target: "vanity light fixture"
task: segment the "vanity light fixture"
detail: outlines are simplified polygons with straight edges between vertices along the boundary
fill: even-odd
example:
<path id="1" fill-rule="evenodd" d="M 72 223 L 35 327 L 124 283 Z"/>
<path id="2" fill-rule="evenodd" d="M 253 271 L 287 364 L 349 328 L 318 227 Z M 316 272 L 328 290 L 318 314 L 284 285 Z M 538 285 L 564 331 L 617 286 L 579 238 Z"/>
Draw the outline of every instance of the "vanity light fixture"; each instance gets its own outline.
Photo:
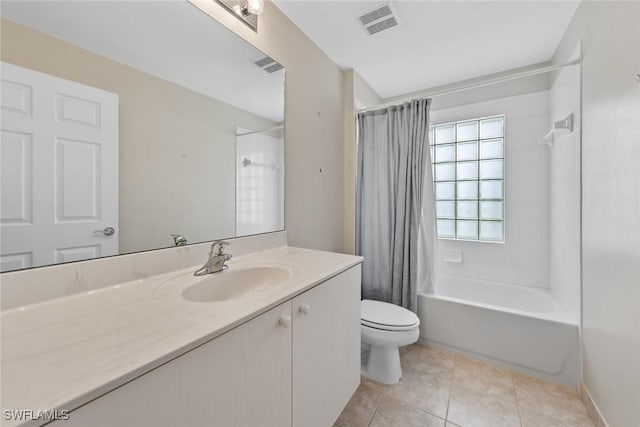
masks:
<path id="1" fill-rule="evenodd" d="M 264 0 L 214 0 L 223 6 L 257 33 L 258 17 L 264 10 Z"/>
<path id="2" fill-rule="evenodd" d="M 238 14 L 242 15 L 244 18 L 250 15 L 259 15 L 263 12 L 264 8 L 264 4 L 263 0 L 247 0 L 244 5 L 238 5 L 234 6 L 234 11 Z"/>

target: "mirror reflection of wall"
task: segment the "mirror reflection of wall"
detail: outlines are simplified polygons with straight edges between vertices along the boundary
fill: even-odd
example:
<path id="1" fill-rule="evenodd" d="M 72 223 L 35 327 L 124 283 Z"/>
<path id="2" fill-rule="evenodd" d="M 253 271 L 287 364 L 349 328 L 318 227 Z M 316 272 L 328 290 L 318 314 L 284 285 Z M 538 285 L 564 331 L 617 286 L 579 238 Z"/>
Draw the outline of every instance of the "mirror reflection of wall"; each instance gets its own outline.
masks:
<path id="1" fill-rule="evenodd" d="M 267 56 L 186 2 L 6 2 L 1 11 L 2 138 L 1 143 L 2 271 L 173 246 L 174 234 L 183 235 L 192 243 L 283 229 L 283 163 L 284 69 L 255 65 Z M 278 128 L 264 137 L 275 139 L 265 155 L 280 165 L 277 174 L 264 174 L 264 203 L 270 212 L 262 223 L 237 222 L 236 191 L 236 126 L 249 131 Z M 101 141 L 100 133 L 109 135 Z"/>
<path id="2" fill-rule="evenodd" d="M 278 127 L 255 131 L 240 128 L 236 129 L 236 236 L 242 236 L 267 232 L 271 230 L 284 228 L 284 148 L 282 130 L 282 125 Z"/>

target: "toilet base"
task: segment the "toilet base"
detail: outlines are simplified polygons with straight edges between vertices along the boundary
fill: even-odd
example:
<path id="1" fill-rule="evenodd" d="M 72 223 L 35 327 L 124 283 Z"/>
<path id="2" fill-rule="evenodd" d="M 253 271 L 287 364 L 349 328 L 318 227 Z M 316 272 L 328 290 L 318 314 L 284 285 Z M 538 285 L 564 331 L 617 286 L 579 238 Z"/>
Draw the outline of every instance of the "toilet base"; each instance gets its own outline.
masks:
<path id="1" fill-rule="evenodd" d="M 368 359 L 362 367 L 362 374 L 366 377 L 372 380 L 383 384 L 392 385 L 400 382 L 402 375 L 399 353 L 399 348 L 395 346 L 381 346 L 371 345 L 369 350 Z"/>

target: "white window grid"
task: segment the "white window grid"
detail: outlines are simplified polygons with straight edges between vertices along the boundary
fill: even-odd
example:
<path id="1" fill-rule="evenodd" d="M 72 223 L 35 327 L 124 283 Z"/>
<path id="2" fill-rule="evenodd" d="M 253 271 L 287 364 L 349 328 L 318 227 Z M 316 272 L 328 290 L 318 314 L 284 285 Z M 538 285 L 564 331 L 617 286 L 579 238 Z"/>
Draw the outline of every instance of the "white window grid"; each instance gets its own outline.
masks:
<path id="1" fill-rule="evenodd" d="M 438 124 L 431 126 L 429 133 L 430 151 L 433 171 L 437 229 L 438 238 L 503 243 L 504 239 L 504 177 L 505 115 L 492 116 Z"/>

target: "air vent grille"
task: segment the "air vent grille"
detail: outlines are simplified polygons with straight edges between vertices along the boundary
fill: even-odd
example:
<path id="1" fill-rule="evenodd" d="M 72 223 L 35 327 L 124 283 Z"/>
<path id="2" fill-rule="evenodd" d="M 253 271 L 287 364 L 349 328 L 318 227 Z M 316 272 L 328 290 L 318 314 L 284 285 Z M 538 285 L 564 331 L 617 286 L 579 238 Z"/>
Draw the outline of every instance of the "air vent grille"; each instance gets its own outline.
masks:
<path id="1" fill-rule="evenodd" d="M 285 67 L 270 57 L 267 56 L 256 60 L 252 62 L 265 71 L 269 73 L 273 73 L 284 68 Z"/>
<path id="2" fill-rule="evenodd" d="M 396 26 L 398 26 L 399 22 L 391 4 L 392 3 L 384 3 L 368 9 L 358 14 L 358 20 L 368 34 L 373 35 Z"/>
<path id="3" fill-rule="evenodd" d="M 397 26 L 397 21 L 392 17 L 385 20 L 379 22 L 370 26 L 366 27 L 366 30 L 372 35 L 384 30 L 388 29 L 392 27 Z"/>
<path id="4" fill-rule="evenodd" d="M 363 15 L 359 16 L 360 21 L 365 26 L 370 23 L 381 19 L 392 14 L 392 13 L 388 5 L 384 5 L 384 6 L 371 12 L 367 13 Z"/>
<path id="5" fill-rule="evenodd" d="M 279 64 L 280 63 L 276 63 L 274 64 L 269 66 L 263 69 L 268 72 L 271 73 L 275 72 L 284 68 L 283 65 Z"/>
<path id="6" fill-rule="evenodd" d="M 266 66 L 275 62 L 273 59 L 268 56 L 254 62 L 256 65 L 262 68 L 263 68 Z"/>

